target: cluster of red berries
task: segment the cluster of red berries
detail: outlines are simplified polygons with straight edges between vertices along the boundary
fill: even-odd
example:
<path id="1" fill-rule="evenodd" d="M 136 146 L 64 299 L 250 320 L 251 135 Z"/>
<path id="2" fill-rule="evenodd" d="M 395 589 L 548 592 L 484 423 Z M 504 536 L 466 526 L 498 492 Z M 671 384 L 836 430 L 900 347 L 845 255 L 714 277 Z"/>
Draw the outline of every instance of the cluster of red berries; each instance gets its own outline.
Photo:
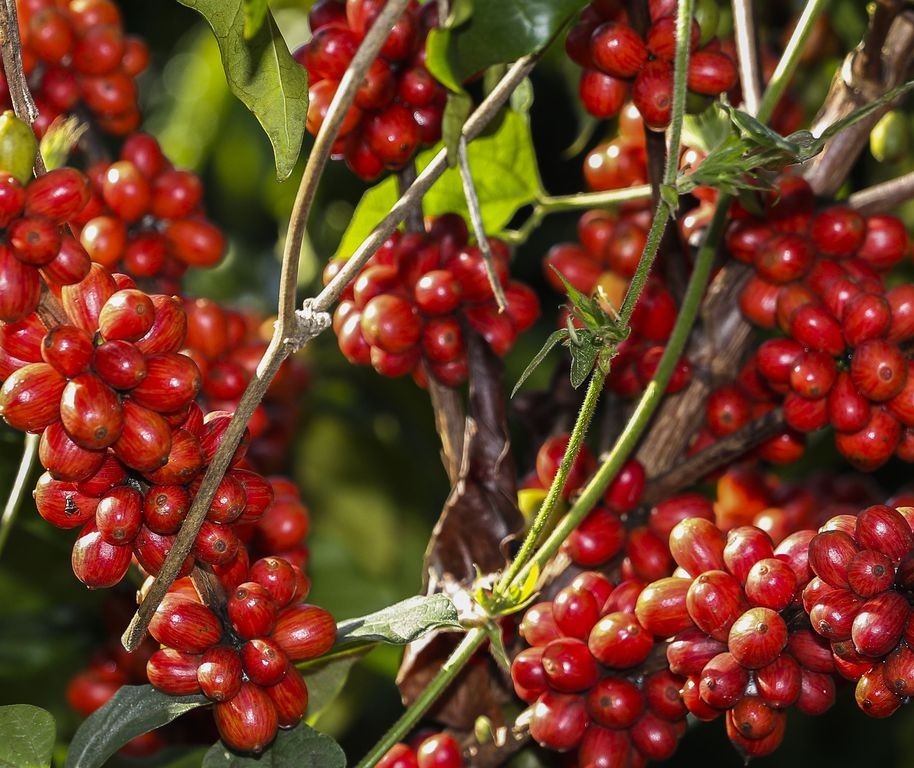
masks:
<path id="1" fill-rule="evenodd" d="M 304 603 L 310 585 L 299 569 L 280 558 L 271 557 L 253 562 L 247 579 L 232 590 L 227 603 L 227 624 L 212 610 L 201 603 L 191 584 L 176 583 L 157 609 L 149 626 L 150 633 L 163 647 L 152 654 L 145 666 L 149 680 L 155 688 L 173 695 L 203 694 L 214 702 L 213 713 L 220 736 L 229 747 L 244 752 L 261 752 L 274 738 L 278 728 L 290 728 L 298 724 L 307 710 L 308 692 L 305 680 L 292 663 L 314 658 L 328 651 L 336 639 L 336 625 L 331 615 L 320 607 Z"/>
<path id="2" fill-rule="evenodd" d="M 40 114 L 34 130 L 41 136 L 58 116 L 75 112 L 82 106 L 88 108 L 95 124 L 107 133 L 123 137 L 136 129 L 140 121 L 136 80 L 149 64 L 149 53 L 146 43 L 136 36 L 124 34 L 120 9 L 110 0 L 16 0 L 22 45 L 23 65 Z M 5 79 L 0 89 L 6 108 L 11 105 Z"/>
<path id="3" fill-rule="evenodd" d="M 499 313 L 481 250 L 470 245 L 466 223 L 457 214 L 445 214 L 435 219 L 425 233 L 396 234 L 389 238 L 344 292 L 332 319 L 341 352 L 352 364 L 371 365 L 383 376 L 397 377 L 411 373 L 421 385 L 429 374 L 446 386 L 458 386 L 467 378 L 466 327 L 479 334 L 497 355 L 504 356 L 513 345 L 518 334 L 531 326 L 539 314 L 539 300 L 529 287 L 509 278 L 509 249 L 501 240 L 489 239 L 495 271 L 507 300 L 507 311 Z M 324 271 L 325 284 L 338 272 L 344 261 L 330 261 Z"/>
<path id="4" fill-rule="evenodd" d="M 764 531 L 751 526 L 737 527 L 725 535 L 710 521 L 691 517 L 675 525 L 669 539 L 670 551 L 682 574 L 650 583 L 638 598 L 635 613 L 642 626 L 657 636 L 673 638 L 666 651 L 671 671 L 687 676 L 681 695 L 691 714 L 708 721 L 726 712 L 728 737 L 748 757 L 769 754 L 782 740 L 786 719 L 784 710 L 793 704 L 808 714 L 820 714 L 834 702 L 834 685 L 828 651 L 808 629 L 795 629 L 792 619 L 800 610 L 796 605 L 798 593 L 809 580 L 808 546 L 814 532 L 805 529 L 789 536 L 776 547 Z"/>
<path id="5" fill-rule="evenodd" d="M 399 170 L 412 158 L 419 146 L 435 144 L 441 137 L 441 122 L 446 99 L 446 89 L 434 79 L 425 66 L 425 41 L 429 30 L 438 24 L 437 7 L 434 3 L 420 4 L 413 0 L 392 28 L 377 57 L 372 63 L 342 124 L 334 150 L 360 178 L 373 180 L 385 169 Z M 296 60 L 308 70 L 310 84 L 307 130 L 314 135 L 319 131 L 340 81 L 364 36 L 385 4 L 376 0 L 320 0 L 309 12 L 312 39 L 294 53 Z"/>
<path id="6" fill-rule="evenodd" d="M 838 515 L 829 520 L 812 540 L 809 547 L 809 565 L 815 576 L 804 589 L 802 599 L 814 630 L 829 643 L 835 668 L 841 676 L 856 683 L 856 702 L 863 711 L 873 717 L 888 717 L 914 693 L 914 624 L 911 613 L 911 594 L 914 587 L 914 508 L 874 505 L 856 515 Z"/>
<path id="7" fill-rule="evenodd" d="M 630 280 L 636 270 L 645 243 L 651 215 L 647 209 L 623 211 L 617 216 L 602 210 L 586 211 L 578 222 L 578 243 L 558 243 L 549 249 L 543 263 L 545 278 L 555 290 L 564 294 L 565 288 L 555 272 L 559 272 L 569 283 L 584 294 L 593 295 L 606 304 L 606 310 L 619 310 Z M 629 336 L 618 347 L 607 381 L 607 388 L 626 398 L 636 398 L 653 377 L 674 325 L 678 310 L 675 300 L 659 276 L 652 275 L 645 287 L 631 319 Z M 686 357 L 679 361 L 666 391 L 673 394 L 684 388 L 691 379 L 691 365 Z"/>
<path id="8" fill-rule="evenodd" d="M 647 183 L 647 155 L 645 141 L 644 123 L 637 109 L 632 103 L 628 101 L 619 113 L 617 131 L 615 137 L 608 141 L 602 142 L 589 151 L 583 163 L 583 176 L 588 189 L 595 191 L 605 191 L 630 187 Z M 639 202 L 635 201 L 622 204 L 621 209 L 626 210 L 651 207 L 649 200 Z"/>
<path id="9" fill-rule="evenodd" d="M 82 210 L 90 196 L 89 183 L 83 174 L 73 168 L 60 168 L 24 185 L 9 173 L 0 173 L 0 226 L 4 231 L 4 241 L 0 246 L 0 321 L 11 322 L 20 320 L 36 309 L 41 297 L 42 279 L 55 286 L 71 285 L 85 279 L 91 262 L 83 248 L 63 227 Z"/>
<path id="10" fill-rule="evenodd" d="M 651 26 L 643 37 L 631 26 L 623 3 L 616 0 L 597 0 L 586 7 L 566 38 L 566 52 L 572 60 L 583 68 L 579 91 L 581 100 L 588 112 L 599 118 L 610 118 L 618 114 L 629 96 L 646 124 L 652 129 L 663 129 L 669 124 L 671 116 L 676 42 L 676 0 L 651 0 L 650 5 Z M 700 96 L 715 97 L 730 90 L 737 82 L 736 64 L 723 50 L 714 36 L 716 29 L 702 29 L 693 18 L 690 34 L 690 58 L 687 83 L 689 91 Z"/>
<path id="11" fill-rule="evenodd" d="M 465 765 L 461 749 L 454 737 L 444 731 L 429 736 L 421 734 L 409 743 L 400 742 L 390 749 L 377 764 L 375 768 L 461 768 Z"/>
<path id="12" fill-rule="evenodd" d="M 187 335 L 183 352 L 194 360 L 201 373 L 202 384 L 199 399 L 205 410 L 234 411 L 266 349 L 272 330 L 272 320 L 249 310 L 242 311 L 225 308 L 209 298 L 185 299 L 184 306 L 187 317 Z M 302 406 L 302 393 L 309 383 L 308 369 L 299 358 L 293 356 L 286 359 L 271 382 L 262 402 L 257 405 L 248 423 L 252 439 L 246 458 L 260 472 L 280 472 L 285 465 L 288 448 L 294 436 L 298 413 Z"/>
<path id="13" fill-rule="evenodd" d="M 741 308 L 748 318 L 764 328 L 781 330 L 789 336 L 765 341 L 756 352 L 755 366 L 765 388 L 783 398 L 786 423 L 801 434 L 833 425 L 838 449 L 856 467 L 873 471 L 894 454 L 905 461 L 914 461 L 914 378 L 908 377 L 909 363 L 900 345 L 914 337 L 914 287 L 906 283 L 887 290 L 883 275 L 909 253 L 909 241 L 901 220 L 889 215 L 864 216 L 847 207 L 837 206 L 814 212 L 812 191 L 802 179 L 786 178 L 768 198 L 765 218 L 744 215 L 733 222 L 725 241 L 734 258 L 753 265 L 756 271 L 742 293 Z"/>
<path id="14" fill-rule="evenodd" d="M 197 174 L 175 168 L 165 156 L 155 138 L 145 133 L 134 133 L 123 143 L 118 162 L 94 164 L 88 171 L 92 194 L 77 218 L 80 242 L 93 260 L 111 271 L 122 271 L 155 292 L 176 293 L 180 291 L 180 279 L 188 267 L 214 267 L 225 255 L 226 243 L 223 233 L 205 217 L 202 204 L 203 188 Z"/>
<path id="15" fill-rule="evenodd" d="M 623 584 L 615 588 L 603 574 L 585 570 L 549 602 L 541 602 L 528 609 L 519 628 L 522 638 L 531 646 L 517 654 L 510 669 L 517 696 L 533 706 L 529 723 L 531 736 L 542 746 L 561 752 L 577 749 L 578 762 L 582 765 L 642 763 L 647 760 L 662 760 L 672 755 L 685 729 L 686 708 L 679 695 L 683 680 L 649 662 L 662 648 L 634 615 L 636 593 Z"/>

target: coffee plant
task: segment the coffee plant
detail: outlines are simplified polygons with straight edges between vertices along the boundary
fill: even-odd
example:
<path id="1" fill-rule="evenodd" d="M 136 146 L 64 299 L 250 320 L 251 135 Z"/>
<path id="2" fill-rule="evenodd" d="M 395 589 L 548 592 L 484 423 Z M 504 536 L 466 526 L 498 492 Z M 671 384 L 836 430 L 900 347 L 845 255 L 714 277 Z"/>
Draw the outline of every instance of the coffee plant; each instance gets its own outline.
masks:
<path id="1" fill-rule="evenodd" d="M 24 768 L 319 766 L 323 768 L 632 768 L 650 763 L 909 765 L 914 662 L 914 277 L 909 229 L 914 223 L 908 92 L 914 84 L 914 7 L 906 0 L 732 0 L 194 0 L 133 4 L 104 0 L 0 0 L 0 440 L 0 487 L 0 764 Z"/>

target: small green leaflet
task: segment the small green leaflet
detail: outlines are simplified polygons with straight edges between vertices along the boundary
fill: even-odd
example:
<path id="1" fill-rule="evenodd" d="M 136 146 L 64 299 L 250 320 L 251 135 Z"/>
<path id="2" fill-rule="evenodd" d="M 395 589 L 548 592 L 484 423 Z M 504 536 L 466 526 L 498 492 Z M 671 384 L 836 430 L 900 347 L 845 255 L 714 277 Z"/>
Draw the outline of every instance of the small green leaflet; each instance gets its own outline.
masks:
<path id="1" fill-rule="evenodd" d="M 53 716 L 45 710 L 35 706 L 23 704 L 0 706 L 0 765 L 4 768 L 46 768 L 50 766 L 55 743 L 56 727 Z"/>
<path id="2" fill-rule="evenodd" d="M 304 135 L 308 104 L 308 79 L 306 70 L 293 59 L 267 5 L 267 0 L 178 0 L 182 4 L 199 12 L 212 28 L 218 44 L 227 81 L 232 92 L 258 119 L 273 147 L 278 177 L 281 181 L 290 175 L 298 159 Z"/>
<path id="3" fill-rule="evenodd" d="M 560 343 L 568 347 L 571 355 L 570 382 L 575 389 L 585 382 L 596 365 L 607 366 L 614 355 L 614 346 L 628 337 L 629 329 L 622 325 L 615 312 L 607 313 L 597 300 L 586 296 L 569 283 L 563 275 L 553 267 L 555 273 L 563 283 L 571 306 L 571 314 L 583 327 L 575 327 L 572 317 L 568 319 L 567 327 L 553 332 L 547 339 L 544 345 L 521 375 L 511 394 L 512 397 L 553 348 Z"/>
<path id="4" fill-rule="evenodd" d="M 332 652 L 348 647 L 380 642 L 397 645 L 405 645 L 435 629 L 444 628 L 456 628 L 460 626 L 457 610 L 450 598 L 443 594 L 439 593 L 427 596 L 415 596 L 363 617 L 339 622 L 337 630 L 337 639 Z"/>
<path id="5" fill-rule="evenodd" d="M 731 194 L 738 194 L 740 190 L 761 188 L 765 186 L 758 176 L 760 171 L 780 171 L 787 165 L 807 161 L 821 153 L 830 139 L 851 125 L 869 116 L 914 88 L 914 80 L 894 89 L 832 124 L 817 138 L 808 130 L 797 131 L 784 137 L 754 117 L 727 104 L 720 104 L 716 108 L 729 122 L 729 131 L 723 133 L 719 119 L 710 116 L 701 121 L 693 121 L 692 128 L 705 129 L 705 138 L 717 141 L 697 168 L 680 174 L 676 187 L 680 194 L 688 193 L 698 186 L 711 185 Z"/>

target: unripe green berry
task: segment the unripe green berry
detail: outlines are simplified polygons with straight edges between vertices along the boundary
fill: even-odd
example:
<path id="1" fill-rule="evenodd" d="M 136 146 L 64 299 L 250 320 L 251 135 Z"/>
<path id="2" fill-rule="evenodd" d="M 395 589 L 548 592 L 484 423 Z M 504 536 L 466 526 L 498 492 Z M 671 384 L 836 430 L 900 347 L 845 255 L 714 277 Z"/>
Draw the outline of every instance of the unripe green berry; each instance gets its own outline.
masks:
<path id="1" fill-rule="evenodd" d="M 24 185 L 31 181 L 33 168 L 38 149 L 38 143 L 34 133 L 29 125 L 15 116 L 12 111 L 6 110 L 0 117 L 0 169 L 4 170 L 13 176 Z"/>

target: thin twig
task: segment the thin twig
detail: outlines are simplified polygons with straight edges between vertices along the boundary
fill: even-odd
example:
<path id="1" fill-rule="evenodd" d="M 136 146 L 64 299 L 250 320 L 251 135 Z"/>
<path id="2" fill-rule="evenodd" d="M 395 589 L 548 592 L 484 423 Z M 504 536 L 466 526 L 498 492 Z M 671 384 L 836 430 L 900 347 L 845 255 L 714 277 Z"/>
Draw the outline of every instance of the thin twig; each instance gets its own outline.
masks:
<path id="1" fill-rule="evenodd" d="M 743 103 L 745 111 L 754 116 L 758 111 L 762 92 L 760 78 L 761 73 L 757 39 L 752 0 L 732 0 L 734 31 Z"/>
<path id="2" fill-rule="evenodd" d="M 323 312 L 332 307 L 350 281 L 354 278 L 369 259 L 418 203 L 447 168 L 447 150 L 441 149 L 413 183 L 332 279 L 314 299 L 312 306 L 315 311 Z M 464 124 L 463 135 L 469 141 L 476 138 L 504 104 L 519 84 L 535 66 L 539 56 L 532 54 L 520 59 L 511 66 L 504 76 Z"/>
<path id="3" fill-rule="evenodd" d="M 190 510 L 160 571 L 122 637 L 126 650 L 134 650 L 139 644 L 157 607 L 180 571 L 183 562 L 191 549 L 218 487 L 246 430 L 249 419 L 285 359 L 330 325 L 326 312 L 312 312 L 308 305 L 300 312 L 295 311 L 299 256 L 316 190 L 342 122 L 369 67 L 376 57 L 391 28 L 406 6 L 409 0 L 389 0 L 365 37 L 341 80 L 307 161 L 292 211 L 281 267 L 277 323 L 271 341 L 238 405 L 220 446 L 206 472 Z"/>
<path id="4" fill-rule="evenodd" d="M 14 111 L 17 117 L 31 125 L 40 115 L 28 86 L 21 55 L 21 40 L 19 31 L 17 10 L 15 0 L 1 0 L 0 5 L 0 43 L 5 74 Z"/>
<path id="5" fill-rule="evenodd" d="M 39 439 L 38 434 L 26 434 L 22 454 L 17 472 L 0 520 L 0 557 L 8 539 L 27 489 L 27 485 L 38 453 Z"/>
<path id="6" fill-rule="evenodd" d="M 868 187 L 850 195 L 847 201 L 848 205 L 866 215 L 888 211 L 914 197 L 914 171 L 885 182 Z"/>
<path id="7" fill-rule="evenodd" d="M 786 428 L 782 409 L 774 409 L 755 420 L 742 429 L 717 441 L 705 449 L 690 457 L 667 472 L 651 480 L 646 489 L 642 499 L 644 504 L 653 504 L 699 482 L 710 473 L 734 461 L 762 443 Z"/>
<path id="8" fill-rule="evenodd" d="M 469 212 L 471 222 L 487 275 L 499 312 L 507 311 L 507 300 L 502 286 L 495 269 L 494 258 L 485 230 L 481 212 L 479 199 L 476 191 L 469 162 L 466 136 L 461 136 L 458 142 L 458 163 L 463 189 Z"/>

